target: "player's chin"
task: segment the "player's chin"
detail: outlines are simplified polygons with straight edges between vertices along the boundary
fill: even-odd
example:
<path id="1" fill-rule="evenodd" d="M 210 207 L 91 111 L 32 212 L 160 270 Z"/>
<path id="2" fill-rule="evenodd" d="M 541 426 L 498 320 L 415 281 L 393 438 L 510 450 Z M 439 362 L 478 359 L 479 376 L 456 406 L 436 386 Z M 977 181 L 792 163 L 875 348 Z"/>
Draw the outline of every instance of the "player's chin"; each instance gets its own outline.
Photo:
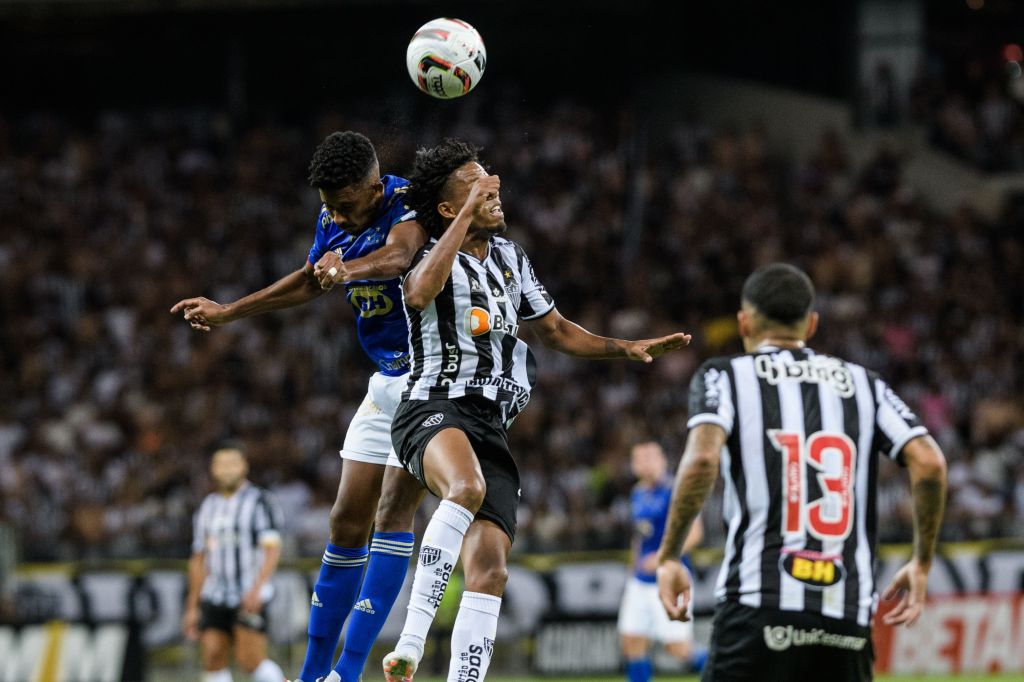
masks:
<path id="1" fill-rule="evenodd" d="M 491 224 L 486 226 L 485 229 L 492 234 L 502 234 L 507 231 L 507 226 L 505 222 L 503 217 Z"/>

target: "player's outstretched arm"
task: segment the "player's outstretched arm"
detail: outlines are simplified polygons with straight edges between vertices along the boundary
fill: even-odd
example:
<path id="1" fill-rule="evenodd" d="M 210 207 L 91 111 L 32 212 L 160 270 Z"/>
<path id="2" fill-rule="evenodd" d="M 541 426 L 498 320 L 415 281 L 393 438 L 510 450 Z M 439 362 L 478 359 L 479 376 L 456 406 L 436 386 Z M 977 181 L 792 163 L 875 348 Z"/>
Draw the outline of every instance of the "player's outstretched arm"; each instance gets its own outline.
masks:
<path id="1" fill-rule="evenodd" d="M 324 291 L 313 274 L 313 266 L 307 262 L 303 268 L 284 277 L 267 287 L 228 304 L 221 304 L 204 297 L 182 299 L 169 310 L 173 314 L 183 311 L 185 320 L 195 329 L 209 332 L 212 327 L 224 325 L 235 320 L 269 311 L 301 305 L 321 295 Z"/>
<path id="2" fill-rule="evenodd" d="M 426 232 L 417 221 L 411 220 L 395 224 L 390 231 L 385 245 L 377 250 L 363 257 L 346 262 L 334 251 L 326 252 L 314 266 L 313 273 L 323 289 L 328 289 L 336 283 L 371 280 L 386 280 L 400 276 L 407 270 L 417 251 L 426 241 Z"/>
<path id="3" fill-rule="evenodd" d="M 928 574 L 935 555 L 940 526 L 944 511 L 947 487 L 945 459 L 937 443 L 929 436 L 920 436 L 909 441 L 901 451 L 910 474 L 914 513 L 914 538 L 912 559 L 898 571 L 881 597 L 887 600 L 900 597 L 899 604 L 882 619 L 889 625 L 913 625 L 923 610 L 926 598 Z"/>
<path id="4" fill-rule="evenodd" d="M 603 337 L 595 335 L 563 317 L 556 309 L 552 309 L 549 313 L 537 319 L 525 322 L 547 348 L 578 357 L 590 359 L 607 359 L 626 358 L 647 363 L 652 362 L 655 357 L 685 347 L 691 339 L 690 334 L 678 333 L 658 338 L 632 341 Z"/>
<path id="5" fill-rule="evenodd" d="M 710 493 L 718 474 L 721 450 L 725 443 L 726 433 L 721 426 L 706 423 L 697 425 L 690 431 L 683 458 L 678 468 L 666 527 L 658 553 L 657 579 L 660 598 L 670 618 L 677 620 L 688 620 L 687 609 L 690 599 L 690 586 L 689 575 L 680 560 L 685 540 L 706 499 Z"/>
<path id="6" fill-rule="evenodd" d="M 490 175 L 482 178 L 474 183 L 464 203 L 438 242 L 405 278 L 402 285 L 404 304 L 418 310 L 423 310 L 432 302 L 441 291 L 449 278 L 456 257 L 465 240 L 475 212 L 490 198 L 494 197 L 500 189 L 500 181 L 498 175 Z M 440 204 L 443 208 L 449 204 Z"/>

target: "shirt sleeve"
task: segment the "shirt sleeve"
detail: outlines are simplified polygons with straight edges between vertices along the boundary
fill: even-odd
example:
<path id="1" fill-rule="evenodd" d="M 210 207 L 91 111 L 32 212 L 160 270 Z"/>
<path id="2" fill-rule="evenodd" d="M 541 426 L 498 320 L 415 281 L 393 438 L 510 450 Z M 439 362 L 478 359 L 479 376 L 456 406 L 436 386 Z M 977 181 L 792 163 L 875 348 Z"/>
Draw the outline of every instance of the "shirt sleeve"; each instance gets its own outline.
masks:
<path id="1" fill-rule="evenodd" d="M 207 506 L 205 499 L 193 516 L 193 529 L 192 554 L 204 553 L 206 547 L 206 542 L 207 538 L 206 529 L 206 514 Z"/>
<path id="2" fill-rule="evenodd" d="M 321 206 L 321 210 L 316 222 L 314 240 L 308 255 L 308 261 L 311 265 L 315 265 L 328 250 L 329 238 L 327 230 L 332 223 L 329 215 L 325 206 Z"/>
<path id="3" fill-rule="evenodd" d="M 875 376 L 874 383 L 876 409 L 874 446 L 876 450 L 885 454 L 891 459 L 903 464 L 901 453 L 904 446 L 915 437 L 928 435 L 928 430 L 910 408 L 883 379 Z"/>
<path id="4" fill-rule="evenodd" d="M 518 317 L 523 320 L 530 320 L 539 318 L 550 312 L 555 306 L 553 299 L 547 291 L 543 284 L 538 280 L 531 262 L 520 246 L 516 245 L 516 252 L 521 284 L 520 301 L 517 311 Z"/>
<path id="5" fill-rule="evenodd" d="M 432 238 L 425 244 L 417 250 L 412 259 L 403 276 L 406 275 L 414 269 L 427 255 L 436 243 L 436 240 Z"/>
<path id="6" fill-rule="evenodd" d="M 691 429 L 700 424 L 710 423 L 721 426 L 727 434 L 731 434 L 735 419 L 735 409 L 732 399 L 731 379 L 728 371 L 720 367 L 713 361 L 708 361 L 701 366 L 692 378 L 689 391 L 689 419 L 686 426 Z"/>
<path id="7" fill-rule="evenodd" d="M 268 493 L 264 491 L 260 495 L 254 510 L 253 528 L 254 538 L 257 544 L 267 544 L 280 542 L 283 523 L 283 516 L 275 499 Z"/>

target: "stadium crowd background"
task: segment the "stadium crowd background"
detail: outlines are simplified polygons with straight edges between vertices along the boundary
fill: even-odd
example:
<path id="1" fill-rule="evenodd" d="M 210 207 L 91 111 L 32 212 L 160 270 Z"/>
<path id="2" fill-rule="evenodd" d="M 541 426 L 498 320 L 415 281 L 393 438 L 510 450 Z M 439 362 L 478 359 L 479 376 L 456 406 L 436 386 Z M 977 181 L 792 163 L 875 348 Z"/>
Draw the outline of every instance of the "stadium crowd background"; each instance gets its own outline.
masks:
<path id="1" fill-rule="evenodd" d="M 176 300 L 193 294 L 231 301 L 303 265 L 319 203 L 303 179 L 316 142 L 333 129 L 360 129 L 377 144 L 385 173 L 406 171 L 416 145 L 453 133 L 483 145 L 492 170 L 501 175 L 511 237 L 523 244 L 562 311 L 592 330 L 623 336 L 653 335 L 681 329 L 695 333 L 694 347 L 648 367 L 577 362 L 534 346 L 542 370 L 532 403 L 511 431 L 524 479 L 519 551 L 620 548 L 628 542 L 629 445 L 654 438 L 676 459 L 685 437 L 687 381 L 704 356 L 738 351 L 733 316 L 742 279 L 758 263 L 783 258 L 809 270 L 818 287 L 823 322 L 815 347 L 879 369 L 921 415 L 949 456 L 951 495 L 943 540 L 1021 536 L 1024 525 L 1024 335 L 1024 243 L 1013 208 L 992 223 L 965 208 L 940 216 L 901 177 L 901 155 L 881 146 L 865 165 L 854 166 L 842 137 L 825 131 L 811 156 L 796 158 L 769 154 L 772 130 L 757 126 L 733 128 L 685 118 L 640 157 L 628 105 L 615 112 L 569 101 L 527 109 L 510 96 L 468 106 L 448 125 L 383 129 L 372 116 L 323 114 L 306 127 L 268 121 L 238 129 L 219 111 L 205 109 L 105 112 L 80 125 L 51 114 L 30 113 L 0 120 L 0 224 L 14 226 L 0 245 L 0 394 L 0 522 L 19 530 L 22 560 L 187 555 L 192 511 L 207 488 L 207 455 L 224 435 L 240 436 L 250 448 L 253 478 L 276 493 L 286 513 L 290 554 L 315 555 L 322 546 L 341 464 L 336 452 L 372 369 L 356 344 L 347 304 L 336 291 L 303 308 L 260 316 L 200 335 L 167 311 Z M 883 464 L 880 478 L 881 540 L 909 541 L 911 512 L 903 473 Z M 717 499 L 708 506 L 709 544 L 721 539 Z"/>

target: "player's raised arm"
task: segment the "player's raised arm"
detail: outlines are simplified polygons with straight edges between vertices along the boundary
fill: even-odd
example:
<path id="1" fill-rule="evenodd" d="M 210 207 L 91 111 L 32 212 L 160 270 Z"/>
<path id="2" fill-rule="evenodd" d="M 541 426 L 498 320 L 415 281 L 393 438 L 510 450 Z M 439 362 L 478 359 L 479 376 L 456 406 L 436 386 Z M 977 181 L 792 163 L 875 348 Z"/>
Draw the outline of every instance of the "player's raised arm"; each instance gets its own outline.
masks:
<path id="1" fill-rule="evenodd" d="M 315 265 L 313 272 L 322 288 L 328 289 L 335 283 L 370 280 L 386 280 L 400 276 L 408 269 L 417 251 L 426 241 L 426 230 L 415 220 L 406 220 L 393 226 L 383 247 L 365 256 L 346 262 L 335 251 L 329 251 L 323 255 Z"/>
<path id="2" fill-rule="evenodd" d="M 902 456 L 910 474 L 914 513 L 913 555 L 910 561 L 897 572 L 881 598 L 889 600 L 900 596 L 900 600 L 895 608 L 884 616 L 884 623 L 891 625 L 912 625 L 919 617 L 926 599 L 927 578 L 935 554 L 940 525 L 944 510 L 947 488 L 945 459 L 937 443 L 929 436 L 919 436 L 909 441 L 902 449 Z"/>
<path id="3" fill-rule="evenodd" d="M 169 311 L 173 314 L 184 311 L 184 319 L 190 323 L 193 328 L 208 332 L 212 327 L 224 325 L 235 320 L 269 311 L 301 305 L 321 295 L 324 291 L 313 274 L 313 266 L 307 262 L 303 268 L 289 274 L 267 287 L 228 304 L 221 304 L 204 297 L 187 298 L 176 303 Z"/>
<path id="4" fill-rule="evenodd" d="M 471 187 L 464 203 L 459 207 L 446 200 L 437 206 L 437 211 L 446 218 L 454 218 L 437 243 L 403 280 L 403 295 L 405 304 L 417 310 L 423 310 L 440 293 L 450 276 L 455 259 L 465 240 L 475 214 L 487 201 L 494 201 L 501 186 L 497 175 L 490 175 L 477 180 Z"/>
<path id="5" fill-rule="evenodd" d="M 690 334 L 678 333 L 658 338 L 633 341 L 603 337 L 592 334 L 577 324 L 564 318 L 556 309 L 552 309 L 549 313 L 537 319 L 525 322 L 538 336 L 544 345 L 550 349 L 578 357 L 592 359 L 605 359 L 626 358 L 647 363 L 652 362 L 655 357 L 685 347 L 691 339 Z"/>

